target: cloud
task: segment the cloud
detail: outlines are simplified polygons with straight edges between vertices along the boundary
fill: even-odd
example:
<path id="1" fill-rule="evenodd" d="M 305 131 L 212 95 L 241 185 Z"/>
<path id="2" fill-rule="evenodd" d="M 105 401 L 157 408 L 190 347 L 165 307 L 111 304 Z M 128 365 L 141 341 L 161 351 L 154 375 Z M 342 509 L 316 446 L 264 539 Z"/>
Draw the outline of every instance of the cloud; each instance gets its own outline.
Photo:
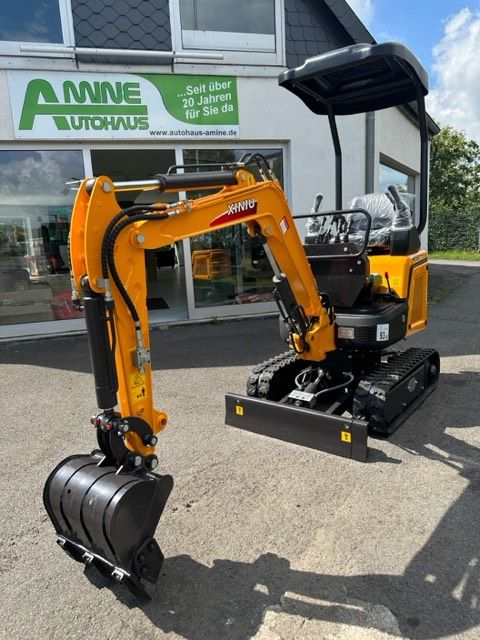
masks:
<path id="1" fill-rule="evenodd" d="M 373 20 L 374 14 L 374 0 L 347 0 L 347 2 L 360 19 L 367 27 L 371 26 Z"/>
<path id="2" fill-rule="evenodd" d="M 467 135 L 480 143 L 480 66 L 478 62 L 478 57 L 480 49 L 480 11 L 473 11 L 468 8 L 464 8 L 446 21 L 442 38 L 433 48 L 435 88 L 427 99 L 427 107 L 435 119 L 442 125 L 452 125 L 457 128 L 465 131 Z"/>
<path id="3" fill-rule="evenodd" d="M 20 24 L 15 23 L 15 21 L 4 16 L 0 16 L 0 39 L 9 41 L 24 42 L 45 42 L 49 43 L 54 42 L 63 42 L 58 4 L 49 0 L 40 3 L 37 9 L 29 21 L 25 16 L 24 21 Z"/>
<path id="4" fill-rule="evenodd" d="M 57 205 L 69 203 L 73 200 L 73 194 L 65 188 L 65 182 L 74 177 L 83 177 L 83 163 L 81 153 L 77 150 L 53 151 L 20 151 L 4 152 L 5 158 L 0 153 L 0 208 L 5 204 L 32 204 L 30 203 Z"/>

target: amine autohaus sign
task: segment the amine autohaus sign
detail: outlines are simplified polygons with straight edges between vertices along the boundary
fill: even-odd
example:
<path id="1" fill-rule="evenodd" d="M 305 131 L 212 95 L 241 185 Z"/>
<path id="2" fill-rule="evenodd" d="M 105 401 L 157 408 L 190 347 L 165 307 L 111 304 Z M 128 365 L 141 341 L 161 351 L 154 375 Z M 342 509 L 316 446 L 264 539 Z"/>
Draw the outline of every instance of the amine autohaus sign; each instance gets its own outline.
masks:
<path id="1" fill-rule="evenodd" d="M 9 71 L 8 79 L 15 138 L 40 139 L 127 138 L 138 139 L 151 138 L 237 138 L 239 133 L 237 89 L 236 78 L 227 76 L 207 76 L 144 74 L 118 74 Z"/>

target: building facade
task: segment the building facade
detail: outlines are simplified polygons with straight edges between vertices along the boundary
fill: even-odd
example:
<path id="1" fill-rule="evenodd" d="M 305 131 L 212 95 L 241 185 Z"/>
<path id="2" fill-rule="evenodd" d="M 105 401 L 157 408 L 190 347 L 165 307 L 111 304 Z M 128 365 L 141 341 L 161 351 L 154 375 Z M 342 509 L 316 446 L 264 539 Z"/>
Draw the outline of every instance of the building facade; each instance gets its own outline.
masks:
<path id="1" fill-rule="evenodd" d="M 20 2 L 0 9 L 0 337 L 50 334 L 83 330 L 83 319 L 71 304 L 68 265 L 68 232 L 76 181 L 86 176 L 110 175 L 114 180 L 147 179 L 175 165 L 236 161 L 253 149 L 264 154 L 282 182 L 294 213 L 308 213 L 317 192 L 323 192 L 326 209 L 334 206 L 334 153 L 326 119 L 311 114 L 297 98 L 277 85 L 279 72 L 303 63 L 304 59 L 336 48 L 374 40 L 344 0 L 135 0 L 28 0 L 28 11 Z M 197 319 L 263 313 L 274 310 L 271 294 L 271 272 L 261 251 L 240 226 L 184 241 L 145 256 L 151 322 Z M 414 195 L 418 188 L 419 138 L 414 118 L 396 108 L 371 116 L 359 115 L 338 119 L 344 154 L 344 200 L 397 183 Z M 129 192 L 119 196 L 119 204 L 146 203 L 145 194 Z"/>

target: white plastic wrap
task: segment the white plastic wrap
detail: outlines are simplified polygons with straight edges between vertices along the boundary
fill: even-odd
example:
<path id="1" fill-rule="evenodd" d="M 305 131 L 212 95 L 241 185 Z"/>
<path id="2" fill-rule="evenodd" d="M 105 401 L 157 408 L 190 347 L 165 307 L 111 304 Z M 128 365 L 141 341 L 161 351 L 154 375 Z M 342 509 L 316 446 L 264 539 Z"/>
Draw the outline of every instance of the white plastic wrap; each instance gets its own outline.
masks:
<path id="1" fill-rule="evenodd" d="M 381 193 L 375 193 L 353 198 L 347 208 L 352 209 L 363 208 L 371 214 L 371 226 L 368 244 L 371 246 L 387 246 L 389 242 L 390 229 L 392 228 L 396 213 L 394 204 L 387 194 Z M 367 217 L 359 212 L 349 216 L 350 222 L 349 233 L 353 236 L 363 235 L 367 225 Z"/>
<path id="2" fill-rule="evenodd" d="M 368 246 L 389 246 L 390 233 L 391 229 L 408 228 L 412 226 L 412 213 L 408 205 L 395 190 L 389 187 L 393 192 L 368 194 L 353 198 L 348 205 L 348 209 L 364 209 L 371 214 L 371 225 Z M 345 223 L 342 230 L 332 216 L 323 216 L 315 218 L 308 218 L 306 224 L 306 243 L 327 242 L 335 242 L 339 231 L 349 239 L 347 241 L 362 245 L 367 225 L 367 219 L 364 214 L 357 212 L 343 216 Z"/>

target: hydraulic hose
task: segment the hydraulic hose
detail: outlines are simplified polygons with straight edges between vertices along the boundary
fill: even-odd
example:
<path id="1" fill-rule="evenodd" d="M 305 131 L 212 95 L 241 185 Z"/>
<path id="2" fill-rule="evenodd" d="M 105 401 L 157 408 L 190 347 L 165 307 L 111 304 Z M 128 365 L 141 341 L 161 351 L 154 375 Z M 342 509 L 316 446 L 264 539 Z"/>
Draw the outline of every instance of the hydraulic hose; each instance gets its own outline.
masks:
<path id="1" fill-rule="evenodd" d="M 135 323 L 139 323 L 139 316 L 135 306 L 131 298 L 125 288 L 119 276 L 115 263 L 114 248 L 116 240 L 123 229 L 132 224 L 139 221 L 158 220 L 163 220 L 169 218 L 168 214 L 162 214 L 146 213 L 144 214 L 132 215 L 115 226 L 109 235 L 106 241 L 107 265 L 113 280 L 118 290 L 129 310 Z"/>
<path id="2" fill-rule="evenodd" d="M 104 234 L 102 242 L 102 275 L 104 279 L 108 279 L 108 264 L 107 260 L 108 242 L 109 237 L 118 222 L 125 216 L 131 216 L 139 212 L 156 211 L 161 211 L 168 208 L 164 205 L 159 206 L 149 205 L 135 205 L 124 209 L 117 214 L 110 222 Z"/>

